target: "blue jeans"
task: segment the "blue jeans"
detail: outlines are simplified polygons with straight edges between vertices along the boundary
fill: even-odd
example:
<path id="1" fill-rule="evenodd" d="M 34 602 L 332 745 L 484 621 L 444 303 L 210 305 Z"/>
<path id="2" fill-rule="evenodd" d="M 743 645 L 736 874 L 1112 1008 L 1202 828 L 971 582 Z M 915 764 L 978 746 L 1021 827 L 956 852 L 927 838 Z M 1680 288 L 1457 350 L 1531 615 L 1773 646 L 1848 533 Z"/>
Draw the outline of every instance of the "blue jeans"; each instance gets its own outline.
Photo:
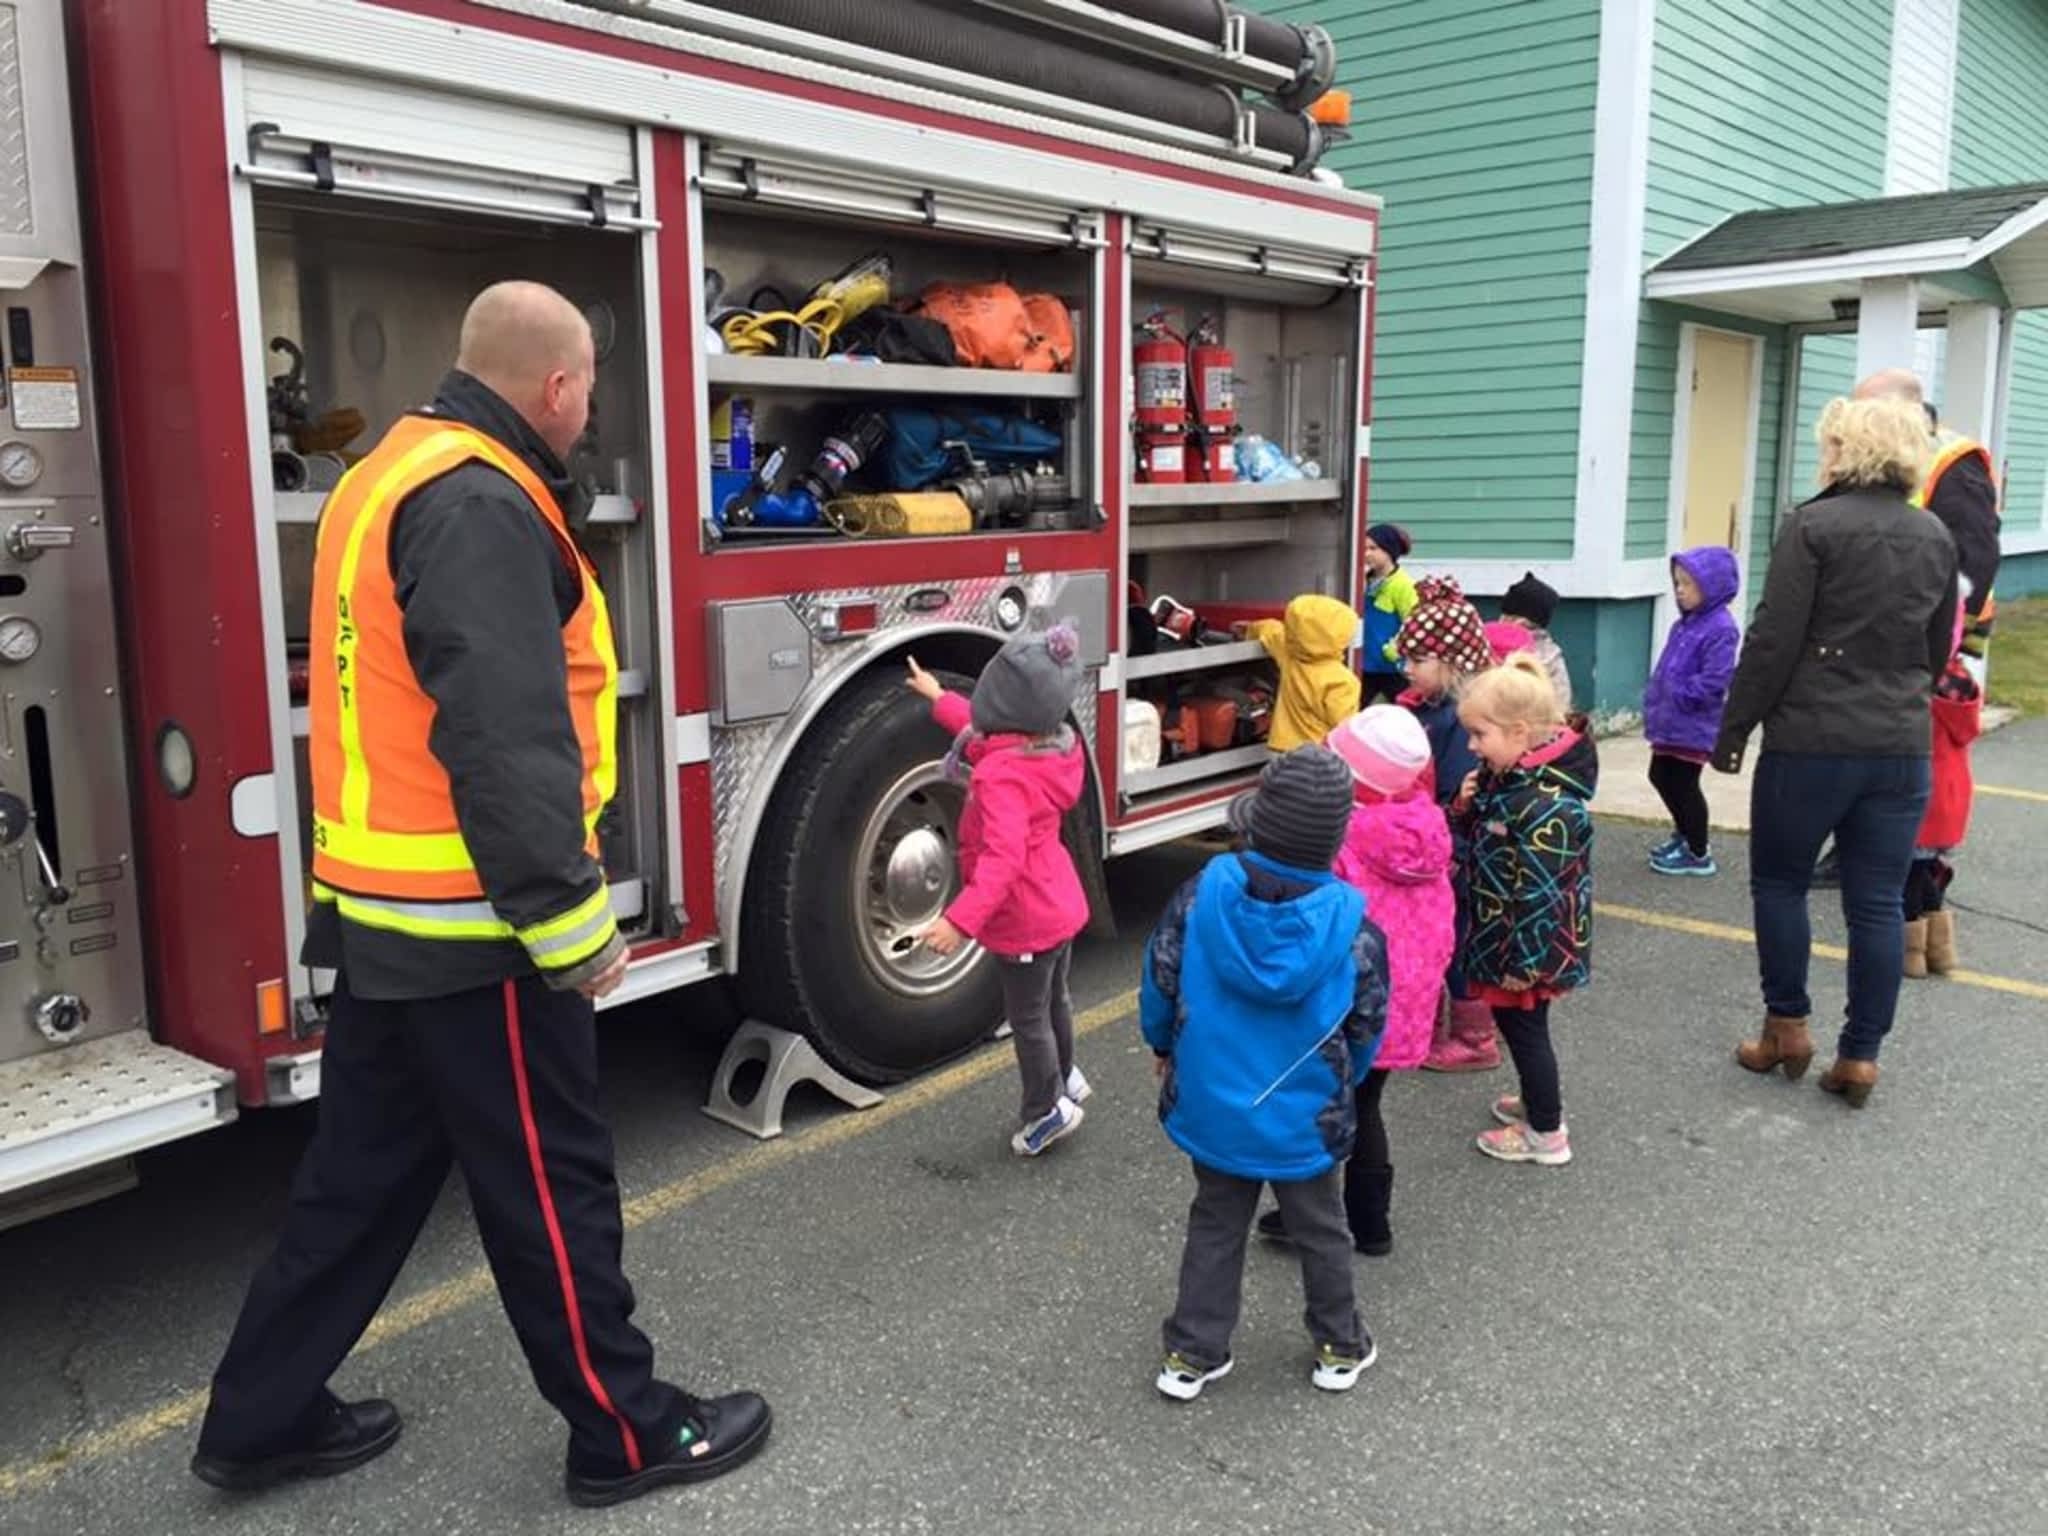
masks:
<path id="1" fill-rule="evenodd" d="M 1842 905 L 1848 928 L 1847 1010 L 1837 1054 L 1847 1059 L 1875 1060 L 1893 1021 L 1904 965 L 1902 893 L 1932 782 L 1927 757 L 1866 757 L 1765 752 L 1758 761 L 1752 796 L 1751 887 L 1764 1003 L 1770 1014 L 1803 1019 L 1812 1011 L 1807 987 L 1811 942 L 1808 896 L 1817 855 L 1831 833 L 1839 855 Z"/>

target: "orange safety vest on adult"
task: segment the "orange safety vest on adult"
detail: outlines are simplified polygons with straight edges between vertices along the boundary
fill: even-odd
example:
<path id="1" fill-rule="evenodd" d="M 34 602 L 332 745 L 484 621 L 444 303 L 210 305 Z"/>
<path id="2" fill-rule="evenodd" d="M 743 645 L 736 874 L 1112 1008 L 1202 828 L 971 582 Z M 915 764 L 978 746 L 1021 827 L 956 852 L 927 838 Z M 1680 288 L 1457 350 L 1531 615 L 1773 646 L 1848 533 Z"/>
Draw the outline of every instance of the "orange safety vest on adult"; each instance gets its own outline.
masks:
<path id="1" fill-rule="evenodd" d="M 555 985 L 575 985 L 622 947 L 598 857 L 597 822 L 617 787 L 617 662 L 608 612 L 595 572 L 572 536 L 554 485 L 560 465 L 504 401 L 473 379 L 451 374 L 433 413 L 403 417 L 331 493 L 320 520 L 311 607 L 314 929 L 339 919 L 341 953 L 309 931 L 309 963 L 338 965 L 362 995 L 430 996 L 537 971 Z"/>
<path id="2" fill-rule="evenodd" d="M 1934 514 L 1949 530 L 1957 546 L 1960 572 L 1969 583 L 1965 650 L 1981 657 L 1995 614 L 1994 584 L 2000 559 L 2000 495 L 1995 464 L 1988 449 L 1976 440 L 1943 430 L 1938 436 L 1936 456 L 1914 501 Z"/>

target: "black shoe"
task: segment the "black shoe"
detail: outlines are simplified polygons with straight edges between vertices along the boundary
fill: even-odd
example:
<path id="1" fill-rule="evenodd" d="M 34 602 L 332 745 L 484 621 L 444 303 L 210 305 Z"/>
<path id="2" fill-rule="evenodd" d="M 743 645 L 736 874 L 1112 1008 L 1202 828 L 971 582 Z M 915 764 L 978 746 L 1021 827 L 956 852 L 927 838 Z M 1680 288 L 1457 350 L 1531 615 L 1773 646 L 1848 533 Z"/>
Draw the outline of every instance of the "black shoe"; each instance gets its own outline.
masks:
<path id="1" fill-rule="evenodd" d="M 585 1508 L 615 1505 L 663 1487 L 711 1480 L 741 1466 L 759 1452 L 769 1436 L 773 1415 L 762 1397 L 749 1391 L 699 1401 L 685 1421 L 677 1439 L 661 1459 L 648 1461 L 641 1470 L 607 1477 L 567 1471 L 564 1485 L 571 1503 Z"/>
<path id="2" fill-rule="evenodd" d="M 399 1438 L 403 1423 L 395 1405 L 380 1398 L 337 1404 L 327 1424 L 311 1443 L 299 1449 L 260 1458 L 238 1460 L 197 1452 L 190 1466 L 196 1477 L 217 1488 L 240 1492 L 259 1491 L 293 1479 L 331 1476 L 352 1470 L 384 1454 Z"/>
<path id="3" fill-rule="evenodd" d="M 1277 1208 L 1267 1212 L 1258 1219 L 1255 1230 L 1259 1236 L 1274 1242 L 1284 1244 L 1291 1242 L 1286 1230 L 1282 1213 Z"/>

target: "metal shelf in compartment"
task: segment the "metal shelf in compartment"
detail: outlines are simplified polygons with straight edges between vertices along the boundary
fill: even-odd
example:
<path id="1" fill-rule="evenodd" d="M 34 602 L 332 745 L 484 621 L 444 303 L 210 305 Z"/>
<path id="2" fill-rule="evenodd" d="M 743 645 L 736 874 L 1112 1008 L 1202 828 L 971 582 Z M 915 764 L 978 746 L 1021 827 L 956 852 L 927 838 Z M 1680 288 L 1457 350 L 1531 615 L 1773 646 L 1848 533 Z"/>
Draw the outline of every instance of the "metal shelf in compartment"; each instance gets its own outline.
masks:
<path id="1" fill-rule="evenodd" d="M 1124 774 L 1120 783 L 1121 792 L 1127 796 L 1137 796 L 1237 773 L 1246 773 L 1263 766 L 1272 757 L 1271 749 L 1267 745 L 1255 743 L 1247 746 L 1205 753 L 1151 770 Z"/>
<path id="2" fill-rule="evenodd" d="M 1134 681 L 1196 671 L 1215 670 L 1269 660 L 1264 644 L 1252 641 L 1183 648 L 1151 655 L 1128 658 L 1123 666 L 1126 680 Z"/>
<path id="3" fill-rule="evenodd" d="M 1340 499 L 1342 486 L 1336 479 L 1306 479 L 1293 481 L 1190 482 L 1177 484 L 1133 483 L 1127 503 L 1133 508 L 1164 507 L 1227 507 L 1273 504 L 1328 503 Z"/>
<path id="4" fill-rule="evenodd" d="M 831 360 L 724 354 L 708 358 L 707 380 L 714 386 L 733 388 L 991 397 L 1079 400 L 1083 382 L 1076 373 L 1026 373 L 1017 371 L 884 363 L 835 362 Z"/>

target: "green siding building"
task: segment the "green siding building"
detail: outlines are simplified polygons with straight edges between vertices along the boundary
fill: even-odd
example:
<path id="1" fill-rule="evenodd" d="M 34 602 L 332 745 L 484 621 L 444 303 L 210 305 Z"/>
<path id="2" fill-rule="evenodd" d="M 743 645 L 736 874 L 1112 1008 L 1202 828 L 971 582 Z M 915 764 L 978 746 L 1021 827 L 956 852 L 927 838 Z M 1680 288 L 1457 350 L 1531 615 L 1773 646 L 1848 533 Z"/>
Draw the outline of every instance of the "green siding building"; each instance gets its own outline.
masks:
<path id="1" fill-rule="evenodd" d="M 1920 266 L 1903 273 L 1889 235 L 1836 251 L 1825 238 L 1851 204 L 1905 196 L 1943 239 L 1956 190 L 2038 183 L 2039 222 L 2048 227 L 2048 0 L 1268 0 L 1264 13 L 1325 25 L 1338 40 L 1357 136 L 1330 159 L 1348 182 L 1384 195 L 1371 488 L 1374 517 L 1406 523 L 1417 538 L 1416 568 L 1449 571 L 1482 603 L 1531 568 L 1567 597 L 1557 626 L 1583 690 L 1579 704 L 1610 712 L 1634 708 L 1668 610 L 1668 553 L 1691 542 L 1731 543 L 1758 589 L 1777 518 L 1813 489 L 1812 424 L 1821 406 L 1874 366 L 1913 366 L 1946 419 L 1990 444 L 2005 476 L 2003 597 L 2048 588 L 2048 309 L 2048 240 L 2021 214 L 2001 221 L 1967 269 L 1951 270 L 1958 245 L 1915 244 Z M 1807 209 L 1821 236 L 1795 257 L 1669 270 L 1686 250 L 1737 250 L 1756 210 Z"/>

